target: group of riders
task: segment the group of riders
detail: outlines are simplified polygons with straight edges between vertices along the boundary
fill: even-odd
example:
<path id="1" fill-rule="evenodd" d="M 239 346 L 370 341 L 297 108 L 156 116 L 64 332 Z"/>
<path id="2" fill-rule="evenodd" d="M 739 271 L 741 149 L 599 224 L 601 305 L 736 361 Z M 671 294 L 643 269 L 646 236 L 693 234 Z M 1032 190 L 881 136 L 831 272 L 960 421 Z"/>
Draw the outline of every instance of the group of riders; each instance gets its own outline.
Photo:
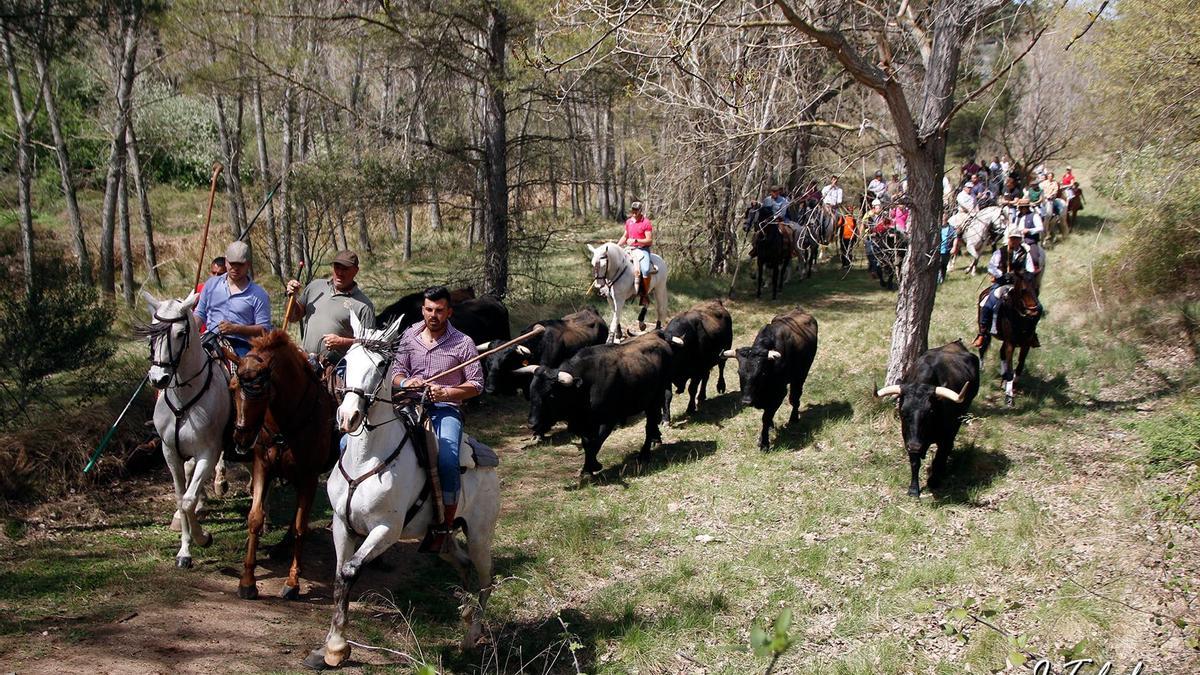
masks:
<path id="1" fill-rule="evenodd" d="M 442 524 L 432 529 L 422 548 L 438 553 L 454 519 L 459 488 L 459 457 L 463 436 L 462 402 L 483 393 L 482 370 L 477 362 L 449 374 L 436 376 L 479 355 L 475 342 L 448 322 L 453 312 L 449 290 L 439 285 L 423 292 L 422 320 L 409 328 L 396 343 L 390 376 L 394 391 L 422 390 L 428 401 L 427 414 L 438 443 L 438 475 L 445 513 Z M 339 394 L 345 354 L 355 341 L 352 313 L 361 327 L 375 327 L 375 306 L 355 281 L 361 265 L 357 253 L 344 249 L 333 257 L 329 276 L 316 278 L 306 285 L 295 279 L 286 282 L 287 305 L 285 321 L 301 321 L 303 339 L 300 346 L 314 372 L 314 377 Z M 201 323 L 201 342 L 210 353 L 233 369 L 232 360 L 224 356 L 226 348 L 241 358 L 252 350 L 251 340 L 273 330 L 269 293 L 250 277 L 250 248 L 240 241 L 228 245 L 224 256 L 212 260 L 211 276 L 196 289 L 200 296 L 194 310 Z M 233 454 L 235 459 L 246 460 L 250 458 Z"/>
<path id="2" fill-rule="evenodd" d="M 987 268 L 994 282 L 980 302 L 979 329 L 974 345 L 984 350 L 995 329 L 996 308 L 1020 276 L 1035 295 L 1040 291 L 1040 278 L 1046 260 L 1042 244 L 1048 222 L 1082 207 L 1082 190 L 1070 165 L 1060 179 L 1042 164 L 1028 174 L 1007 159 L 996 156 L 986 166 L 972 159 L 963 165 L 958 182 L 948 174 L 943 177 L 944 208 L 937 243 L 939 266 L 937 284 L 944 282 L 951 260 L 957 255 L 968 225 L 985 209 L 998 206 L 1003 216 L 987 238 L 995 248 Z M 811 181 L 794 201 L 789 199 L 781 185 L 772 185 L 764 199 L 749 204 L 745 229 L 765 220 L 757 215 L 767 213 L 783 234 L 795 240 L 792 253 L 798 256 L 802 236 L 818 236 L 822 245 L 838 242 L 842 268 L 850 269 L 857 240 L 863 240 L 869 274 L 883 283 L 895 273 L 906 250 L 909 233 L 910 203 L 907 193 L 907 180 L 895 172 L 886 180 L 883 171 L 876 171 L 865 187 L 857 209 L 849 205 L 837 175 L 831 176 L 828 183 L 819 190 L 817 181 Z M 758 254 L 756 245 L 751 245 L 751 258 Z"/>

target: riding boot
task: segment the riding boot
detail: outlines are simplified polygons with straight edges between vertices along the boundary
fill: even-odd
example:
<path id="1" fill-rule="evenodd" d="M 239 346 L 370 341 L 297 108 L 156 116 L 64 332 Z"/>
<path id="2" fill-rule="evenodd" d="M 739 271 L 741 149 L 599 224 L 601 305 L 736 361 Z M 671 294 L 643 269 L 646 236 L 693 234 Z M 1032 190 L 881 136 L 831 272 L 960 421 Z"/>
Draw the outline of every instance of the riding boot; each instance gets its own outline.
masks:
<path id="1" fill-rule="evenodd" d="M 443 551 L 446 545 L 446 538 L 453 531 L 457 505 L 451 504 L 444 507 L 445 519 L 441 525 L 431 525 L 419 548 L 419 552 L 426 552 L 439 553 Z"/>
<path id="2" fill-rule="evenodd" d="M 636 278 L 635 284 L 637 288 L 640 304 L 643 306 L 649 306 L 648 289 L 648 278 L 640 275 L 640 272 Z"/>

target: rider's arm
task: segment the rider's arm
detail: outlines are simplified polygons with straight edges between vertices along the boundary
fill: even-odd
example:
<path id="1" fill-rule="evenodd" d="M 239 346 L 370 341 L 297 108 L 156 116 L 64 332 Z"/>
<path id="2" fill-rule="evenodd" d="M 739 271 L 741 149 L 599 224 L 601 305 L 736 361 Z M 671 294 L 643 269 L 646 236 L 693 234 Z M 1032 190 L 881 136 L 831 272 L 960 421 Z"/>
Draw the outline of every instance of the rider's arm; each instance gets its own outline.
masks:
<path id="1" fill-rule="evenodd" d="M 1001 254 L 1001 250 L 997 250 L 992 256 L 989 261 L 988 268 L 988 272 L 994 279 L 998 279 L 1004 275 L 1004 273 L 999 267 L 1000 258 Z"/>
<path id="2" fill-rule="evenodd" d="M 308 292 L 308 286 L 298 290 L 293 294 L 294 300 L 290 305 L 285 305 L 286 311 L 285 321 L 297 321 L 304 317 L 306 313 L 306 309 Z M 292 285 L 292 281 L 288 281 L 288 287 Z M 300 284 L 297 280 L 295 284 Z"/>
<path id="3" fill-rule="evenodd" d="M 393 365 L 391 371 L 393 387 L 400 387 L 404 385 L 404 380 L 407 378 L 410 371 L 410 366 L 408 350 L 403 340 L 397 346 L 394 355 Z"/>
<path id="4" fill-rule="evenodd" d="M 644 235 L 638 242 L 645 246 L 651 246 L 653 242 L 653 233 L 652 226 L 648 226 L 645 231 Z"/>
<path id="5" fill-rule="evenodd" d="M 210 288 L 216 284 L 206 283 L 203 288 L 196 306 L 194 312 L 200 319 L 202 324 L 207 324 L 209 299 L 211 294 Z"/>
<path id="6" fill-rule="evenodd" d="M 435 391 L 435 401 L 442 402 L 461 402 L 480 395 L 483 389 L 483 374 L 478 360 L 463 368 L 463 375 L 465 380 L 462 384 L 451 386 L 440 386 Z M 479 354 L 474 343 L 469 340 L 464 340 L 457 356 L 464 362 L 475 357 Z"/>
<path id="7" fill-rule="evenodd" d="M 617 245 L 623 247 L 628 243 L 627 234 L 623 233 L 617 242 Z"/>
<path id="8" fill-rule="evenodd" d="M 1040 214 L 1034 212 L 1032 220 L 1033 227 L 1024 229 L 1025 233 L 1031 235 L 1039 235 L 1043 233 L 1044 225 Z"/>

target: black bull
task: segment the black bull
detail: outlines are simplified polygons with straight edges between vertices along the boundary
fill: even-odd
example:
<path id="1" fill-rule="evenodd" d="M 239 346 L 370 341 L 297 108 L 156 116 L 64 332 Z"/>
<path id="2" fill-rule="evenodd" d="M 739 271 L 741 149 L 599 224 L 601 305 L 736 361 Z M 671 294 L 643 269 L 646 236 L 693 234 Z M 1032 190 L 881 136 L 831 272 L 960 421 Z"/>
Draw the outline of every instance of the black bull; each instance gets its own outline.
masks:
<path id="1" fill-rule="evenodd" d="M 900 384 L 885 387 L 875 392 L 878 397 L 897 396 L 903 438 L 911 468 L 910 496 L 920 496 L 919 475 L 920 466 L 930 446 L 936 442 L 938 448 L 930 470 L 928 486 L 935 490 L 943 476 L 946 461 L 951 451 L 964 418 L 979 388 L 980 362 L 959 340 L 937 348 L 931 349 L 922 354 Z"/>
<path id="2" fill-rule="evenodd" d="M 586 456 L 581 474 L 590 474 L 602 470 L 598 454 L 603 443 L 616 427 L 630 417 L 642 413 L 646 415 L 645 438 L 639 456 L 642 461 L 648 460 L 650 447 L 661 440 L 659 429 L 670 384 L 672 348 L 661 330 L 651 332 L 620 344 L 597 345 L 584 348 L 558 368 L 536 367 L 530 385 L 530 426 L 536 435 L 545 435 L 557 420 L 565 420 L 570 431 L 581 438 Z"/>
<path id="3" fill-rule="evenodd" d="M 743 405 L 750 405 L 763 410 L 759 449 L 769 448 L 769 432 L 773 424 L 773 418 L 790 387 L 789 401 L 792 407 L 789 424 L 798 420 L 798 411 L 804 385 L 816 353 L 818 341 L 818 328 L 816 320 L 799 307 L 790 312 L 776 316 L 759 331 L 752 346 L 727 351 L 722 355 L 728 358 L 737 357 Z"/>
<path id="4" fill-rule="evenodd" d="M 674 317 L 666 327 L 665 332 L 673 351 L 671 383 L 676 387 L 676 393 L 682 393 L 687 386 L 690 395 L 686 414 L 693 414 L 697 408 L 697 396 L 701 402 L 706 400 L 708 379 L 714 366 L 718 368 L 717 392 L 723 394 L 726 389 L 722 353 L 731 347 L 733 338 L 733 327 L 731 315 L 720 300 L 702 303 Z M 668 393 L 666 412 L 669 421 L 670 394 Z"/>
<path id="5" fill-rule="evenodd" d="M 608 327 L 601 315 L 593 308 L 589 307 L 559 319 L 540 321 L 521 330 L 522 335 L 540 324 L 546 330 L 521 344 L 506 348 L 484 359 L 482 364 L 485 376 L 485 392 L 489 394 L 510 394 L 520 389 L 527 391 L 535 366 L 557 367 L 585 347 L 605 343 L 608 336 Z M 499 341 L 488 345 L 494 347 Z"/>

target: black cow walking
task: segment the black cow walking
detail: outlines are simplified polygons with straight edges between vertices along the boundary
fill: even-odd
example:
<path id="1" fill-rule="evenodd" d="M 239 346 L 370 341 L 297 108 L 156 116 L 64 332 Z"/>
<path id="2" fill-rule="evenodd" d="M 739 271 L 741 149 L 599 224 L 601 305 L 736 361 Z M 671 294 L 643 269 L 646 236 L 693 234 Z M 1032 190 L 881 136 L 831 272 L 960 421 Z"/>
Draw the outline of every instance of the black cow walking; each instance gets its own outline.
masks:
<path id="1" fill-rule="evenodd" d="M 910 463 L 911 479 L 908 495 L 920 496 L 919 469 L 930 445 L 936 443 L 938 447 L 929 474 L 928 487 L 935 489 L 942 478 L 944 467 L 964 418 L 979 388 L 980 376 L 980 361 L 959 340 L 927 351 L 920 357 L 900 384 L 887 386 L 875 392 L 878 397 L 897 396 L 903 437 Z"/>
<path id="2" fill-rule="evenodd" d="M 689 393 L 688 414 L 694 413 L 697 408 L 697 397 L 701 402 L 706 400 L 708 379 L 714 366 L 718 368 L 717 392 L 723 394 L 726 390 L 722 353 L 732 347 L 733 327 L 731 315 L 720 300 L 700 304 L 676 316 L 668 323 L 665 332 L 673 351 L 671 380 L 677 393 L 682 393 L 687 385 Z M 670 391 L 668 391 L 665 414 L 670 422 Z"/>
<path id="3" fill-rule="evenodd" d="M 759 331 L 752 346 L 726 351 L 723 356 L 738 359 L 738 371 L 742 395 L 742 403 L 763 410 L 759 449 L 769 449 L 769 432 L 773 424 L 773 418 L 790 386 L 789 400 L 792 410 L 788 423 L 797 422 L 799 405 L 804 385 L 816 353 L 818 341 L 818 322 L 801 308 L 777 316 Z"/>
<path id="4" fill-rule="evenodd" d="M 534 369 L 538 366 L 557 367 L 585 347 L 605 343 L 608 335 L 607 323 L 594 308 L 589 307 L 559 319 L 553 319 L 537 322 L 522 329 L 521 335 L 540 325 L 544 327 L 544 331 L 521 344 L 506 348 L 484 359 L 483 364 L 486 385 L 485 392 L 489 394 L 510 394 L 523 389 L 528 395 L 528 386 Z"/>
<path id="5" fill-rule="evenodd" d="M 565 420 L 571 432 L 581 437 L 586 458 L 580 475 L 592 474 L 603 469 L 597 457 L 603 443 L 616 427 L 633 415 L 645 413 L 645 438 L 638 459 L 646 461 L 652 444 L 662 441 L 659 430 L 671 374 L 672 350 L 662 331 L 656 330 L 620 344 L 598 345 L 584 348 L 558 368 L 536 367 L 529 391 L 531 405 L 529 424 L 536 436 L 546 434 L 557 420 Z"/>
<path id="6" fill-rule="evenodd" d="M 507 340 L 512 337 L 508 310 L 500 299 L 492 295 L 484 295 L 477 298 L 470 298 L 451 304 L 453 312 L 449 323 L 468 336 L 478 344 L 496 340 Z M 385 326 L 403 314 L 402 330 L 423 320 L 419 303 L 415 310 L 407 306 L 409 296 L 406 296 L 377 316 L 376 323 L 380 326 Z"/>

